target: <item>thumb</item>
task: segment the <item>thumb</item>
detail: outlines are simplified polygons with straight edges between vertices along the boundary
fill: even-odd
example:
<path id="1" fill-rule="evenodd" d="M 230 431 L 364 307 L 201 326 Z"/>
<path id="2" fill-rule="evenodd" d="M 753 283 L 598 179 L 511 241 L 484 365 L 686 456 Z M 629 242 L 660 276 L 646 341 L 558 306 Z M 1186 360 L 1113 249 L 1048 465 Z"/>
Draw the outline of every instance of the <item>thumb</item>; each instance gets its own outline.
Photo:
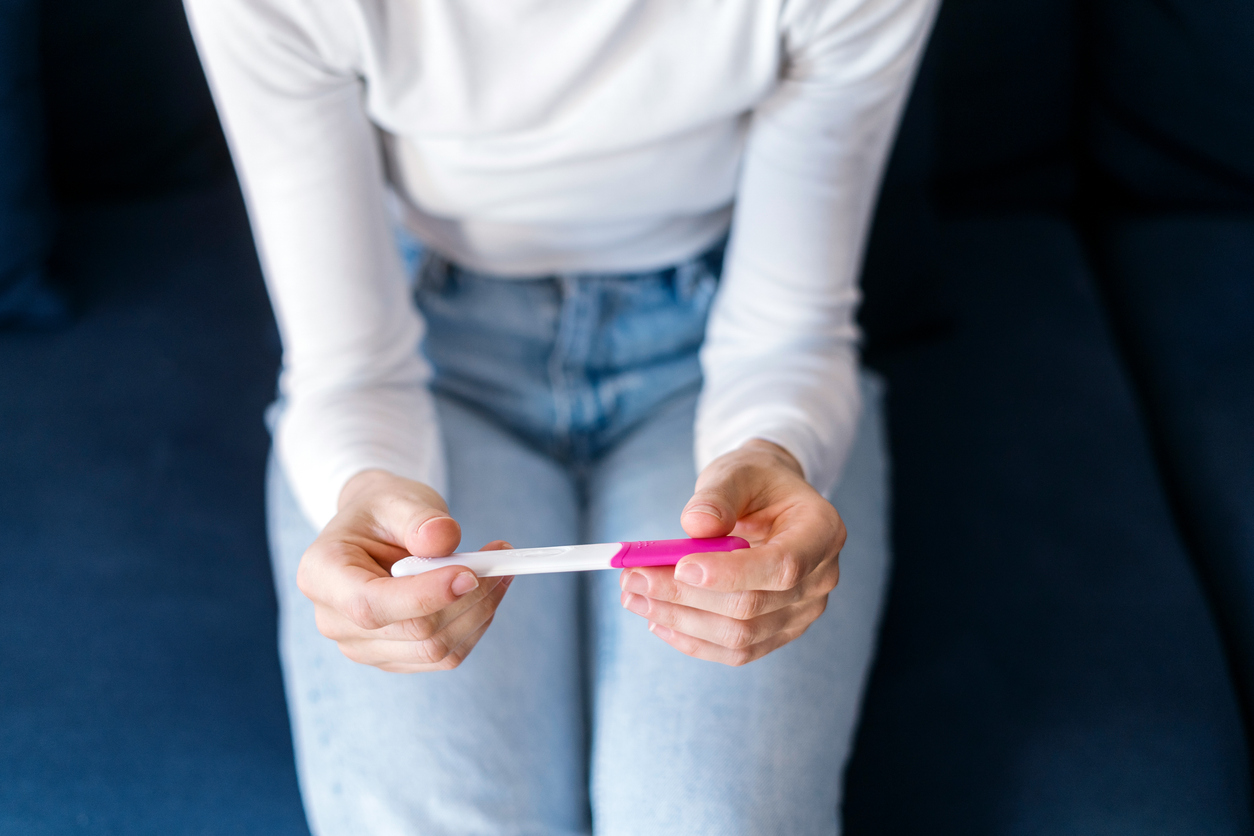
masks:
<path id="1" fill-rule="evenodd" d="M 460 526 L 448 513 L 447 506 L 438 493 L 425 484 L 380 471 L 362 473 L 344 488 L 352 503 L 364 506 L 377 527 L 379 539 L 405 548 L 409 554 L 424 556 L 444 556 L 452 553 L 461 540 Z"/>
<path id="2" fill-rule="evenodd" d="M 428 507 L 417 512 L 410 520 L 406 529 L 405 546 L 411 555 L 430 556 L 444 556 L 454 552 L 461 540 L 461 527 L 446 511 Z"/>
<path id="3" fill-rule="evenodd" d="M 706 470 L 698 480 L 694 494 L 685 507 L 681 515 L 681 526 L 690 537 L 705 538 L 724 536 L 730 534 L 736 525 L 741 511 L 748 502 L 744 487 L 732 468 L 720 468 L 716 466 Z"/>

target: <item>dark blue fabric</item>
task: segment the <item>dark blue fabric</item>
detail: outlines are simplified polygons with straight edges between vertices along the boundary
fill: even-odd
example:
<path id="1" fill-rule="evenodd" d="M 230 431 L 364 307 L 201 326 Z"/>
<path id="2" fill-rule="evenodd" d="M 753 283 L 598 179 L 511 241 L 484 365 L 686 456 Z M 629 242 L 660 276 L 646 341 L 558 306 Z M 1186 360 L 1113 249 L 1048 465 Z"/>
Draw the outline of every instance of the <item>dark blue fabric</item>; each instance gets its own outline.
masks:
<path id="1" fill-rule="evenodd" d="M 1254 216 L 1175 215 L 1114 221 L 1104 227 L 1097 246 L 1107 300 L 1140 391 L 1166 483 L 1184 533 L 1226 633 L 1237 678 L 1242 686 L 1247 719 L 1254 722 Z"/>
<path id="2" fill-rule="evenodd" d="M 1254 209 L 1254 5 L 1247 0 L 1092 0 L 1081 5 L 1087 10 L 1087 142 L 1100 183 L 1117 202 L 1141 209 Z"/>
<path id="3" fill-rule="evenodd" d="M 944 0 L 921 65 L 884 185 L 888 193 L 906 189 L 930 193 L 948 209 L 993 211 L 1024 208 L 1063 211 L 1073 198 L 1076 178 L 1073 156 L 1074 100 L 1077 42 L 1076 20 L 1070 4 L 1056 0 Z"/>
<path id="4" fill-rule="evenodd" d="M 1081 209 L 1108 307 L 1136 386 L 1174 511 L 1225 632 L 1233 673 L 1241 685 L 1248 729 L 1254 729 L 1254 321 L 1254 3 L 1244 0 L 1099 0 L 1085 5 L 1087 86 L 1084 97 L 1085 201 Z"/>
<path id="5" fill-rule="evenodd" d="M 51 234 L 51 216 L 44 170 L 43 137 L 38 74 L 38 4 L 32 0 L 3 0 L 0 4 L 0 325 L 43 325 L 61 322 L 68 312 L 59 295 L 45 282 L 46 262 Z"/>
<path id="6" fill-rule="evenodd" d="M 1249 236 L 1244 220 L 1110 218 L 1091 238 L 1124 357 L 1136 374 L 1136 396 L 1091 288 L 1091 272 L 1063 215 L 1076 197 L 1116 207 L 1191 209 L 1248 206 L 1247 79 L 1250 5 L 1243 0 L 1093 0 L 946 0 L 905 121 L 870 248 L 865 311 L 869 353 L 889 376 L 898 562 L 881 651 L 848 781 L 849 834 L 1250 833 L 1246 748 L 1216 632 L 1185 549 L 1188 544 L 1230 632 L 1249 620 L 1242 554 L 1249 436 L 1247 375 L 1216 361 L 1216 345 L 1248 332 Z M 72 210 L 59 247 L 66 280 L 83 294 L 84 319 L 60 334 L 0 333 L 0 834 L 304 834 L 274 648 L 274 617 L 262 527 L 263 408 L 272 395 L 277 345 L 238 196 L 233 192 Z M 225 173 L 223 147 L 177 0 L 71 0 L 44 4 L 44 69 L 51 171 L 61 199 L 83 201 L 156 194 L 203 183 Z M 29 61 L 28 38 L 0 49 L 0 61 Z M 952 220 L 959 213 L 1012 211 L 1014 218 Z M 0 5 L 16 21 L 31 5 Z"/>
<path id="7" fill-rule="evenodd" d="M 889 383 L 889 416 L 894 463 L 895 569 L 882 642 L 848 779 L 846 810 L 848 836 L 895 834 L 1171 834 L 1247 834 L 1251 832 L 1246 746 L 1217 631 L 1174 524 L 1135 397 L 1104 318 L 1078 236 L 1065 218 L 1024 216 L 940 223 L 934 233 L 934 277 L 953 318 L 951 330 L 900 344 L 879 358 Z"/>
<path id="8" fill-rule="evenodd" d="M 934 270 L 935 217 L 1011 211 L 1067 211 L 1075 198 L 1078 178 L 1074 153 L 1075 97 L 1079 35 L 1073 5 L 1055 0 L 946 0 L 941 7 L 904 113 L 872 229 L 863 281 L 868 290 L 859 316 L 867 334 L 866 352 L 869 357 L 947 330 L 952 324 L 953 305 L 943 298 Z"/>
<path id="9" fill-rule="evenodd" d="M 181 0 L 51 0 L 43 3 L 43 82 L 47 111 L 49 171 L 54 193 L 60 201 L 74 201 L 131 198 L 202 186 L 230 178 L 230 162 L 209 91 L 194 48 Z"/>
<path id="10" fill-rule="evenodd" d="M 268 440 L 261 413 L 273 394 L 278 345 L 238 193 L 232 188 L 208 195 L 68 212 L 58 250 L 85 299 L 82 316 L 62 331 L 0 333 L 0 679 L 0 835 L 95 834 L 118 836 L 307 833 L 297 791 L 276 650 L 274 601 L 264 533 L 262 479 Z"/>
<path id="11" fill-rule="evenodd" d="M 1094 300 L 1073 231 L 1054 218 L 937 224 L 931 261 L 952 319 L 951 330 L 916 339 L 886 355 L 896 476 L 897 574 L 846 798 L 850 834 L 1116 833 L 1249 833 L 1244 746 L 1214 630 L 1171 523 L 1129 388 Z M 0 391 L 23 393 L 0 401 L 0 553 L 5 556 L 0 599 L 0 834 L 304 834 L 274 647 L 274 616 L 262 526 L 261 481 L 266 442 L 260 414 L 272 395 L 277 345 L 238 196 L 228 193 L 71 212 L 61 249 L 86 298 L 83 320 L 61 334 L 0 336 Z"/>
<path id="12" fill-rule="evenodd" d="M 1030 209 L 1062 211 L 1073 197 L 1075 175 L 1072 155 L 1073 101 L 1076 78 L 1076 25 L 1071 3 L 1054 0 L 944 0 L 936 24 L 921 93 L 931 98 L 932 187 L 945 206 L 983 210 Z"/>

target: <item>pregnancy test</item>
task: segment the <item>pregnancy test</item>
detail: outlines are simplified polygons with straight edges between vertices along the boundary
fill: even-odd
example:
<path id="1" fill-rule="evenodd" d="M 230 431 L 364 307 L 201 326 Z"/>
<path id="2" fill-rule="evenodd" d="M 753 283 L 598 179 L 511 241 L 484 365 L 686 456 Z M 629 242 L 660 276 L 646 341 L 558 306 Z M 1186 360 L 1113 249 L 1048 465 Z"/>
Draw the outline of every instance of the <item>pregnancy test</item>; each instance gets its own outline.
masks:
<path id="1" fill-rule="evenodd" d="M 407 556 L 394 564 L 391 571 L 394 578 L 416 575 L 451 565 L 465 566 L 480 577 L 598 570 L 616 568 L 674 565 L 682 558 L 691 554 L 732 551 L 749 548 L 749 543 L 740 537 L 728 536 L 719 538 L 645 541 L 457 553 L 444 557 Z"/>

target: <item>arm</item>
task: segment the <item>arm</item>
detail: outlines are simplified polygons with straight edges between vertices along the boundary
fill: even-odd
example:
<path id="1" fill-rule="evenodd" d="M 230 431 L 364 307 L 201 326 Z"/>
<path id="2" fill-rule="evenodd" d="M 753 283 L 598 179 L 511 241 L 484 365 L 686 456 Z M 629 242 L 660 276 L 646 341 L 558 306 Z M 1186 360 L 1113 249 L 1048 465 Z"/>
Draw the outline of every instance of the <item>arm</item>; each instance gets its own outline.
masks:
<path id="1" fill-rule="evenodd" d="M 431 578 L 391 579 L 386 569 L 408 553 L 449 554 L 457 545 L 461 533 L 439 495 L 445 477 L 433 400 L 426 386 L 430 371 L 418 348 L 424 328 L 410 300 L 386 213 L 383 171 L 375 132 L 363 109 L 363 82 L 355 71 L 350 37 L 340 46 L 319 33 L 351 31 L 352 22 L 319 20 L 336 5 L 283 0 L 188 0 L 187 9 L 240 177 L 283 343 L 281 390 L 285 403 L 276 434 L 276 450 L 302 509 L 321 533 L 302 561 L 297 581 L 317 607 L 319 628 L 351 657 L 392 670 L 423 670 L 461 660 L 485 627 L 507 585 L 479 583 L 449 566 Z"/>
<path id="2" fill-rule="evenodd" d="M 936 0 L 842 0 L 828 3 L 791 4 L 785 12 L 787 62 L 779 88 L 755 112 L 745 156 L 727 265 L 702 352 L 705 383 L 697 419 L 698 488 L 681 517 L 686 532 L 697 537 L 739 533 L 755 546 L 735 562 L 714 555 L 685 558 L 671 575 L 662 569 L 623 574 L 624 605 L 648 617 L 660 636 L 688 654 L 730 663 L 750 661 L 797 637 L 822 611 L 839 575 L 838 557 L 845 533 L 838 514 L 822 497 L 835 485 L 851 442 L 859 408 L 857 376 L 857 274 L 879 180 L 899 115 L 936 7 Z"/>
<path id="3" fill-rule="evenodd" d="M 277 452 L 304 512 L 319 530 L 335 515 L 339 493 L 353 474 L 377 467 L 443 489 L 443 461 L 432 401 L 426 387 L 431 372 L 418 350 L 424 327 L 410 300 L 386 211 L 383 171 L 376 134 L 363 109 L 364 84 L 351 67 L 352 58 L 310 36 L 327 24 L 296 12 L 319 6 L 274 0 L 188 0 L 188 10 L 241 181 L 283 343 L 282 394 L 285 406 L 276 433 Z"/>

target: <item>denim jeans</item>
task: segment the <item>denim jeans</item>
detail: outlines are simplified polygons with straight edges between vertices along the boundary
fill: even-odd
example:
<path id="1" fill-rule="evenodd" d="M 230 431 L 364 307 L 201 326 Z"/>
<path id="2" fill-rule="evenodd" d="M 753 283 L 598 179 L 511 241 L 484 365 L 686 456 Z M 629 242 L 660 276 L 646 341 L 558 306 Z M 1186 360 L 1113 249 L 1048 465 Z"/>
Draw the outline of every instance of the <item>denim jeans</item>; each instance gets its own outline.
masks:
<path id="1" fill-rule="evenodd" d="M 752 664 L 737 669 L 686 657 L 650 634 L 645 621 L 620 607 L 617 571 L 518 577 L 481 643 L 458 669 L 444 673 L 397 675 L 350 662 L 315 629 L 312 604 L 295 588 L 298 559 L 315 537 L 273 459 L 268 479 L 268 516 L 280 616 L 280 647 L 303 797 L 313 832 L 319 836 L 417 834 L 791 834 L 838 833 L 841 785 L 875 641 L 887 571 L 887 478 L 878 383 L 864 377 L 865 412 L 852 456 L 834 498 L 851 532 L 842 556 L 842 577 L 826 612 L 800 639 Z M 503 281 L 428 258 L 415 295 L 429 325 L 425 350 L 436 368 L 434 386 L 449 464 L 448 505 L 464 530 L 463 549 L 501 538 L 519 547 L 683 536 L 678 518 L 695 482 L 692 429 L 700 376 L 696 356 L 720 267 L 718 251 L 671 269 L 628 276 L 591 275 Z"/>

